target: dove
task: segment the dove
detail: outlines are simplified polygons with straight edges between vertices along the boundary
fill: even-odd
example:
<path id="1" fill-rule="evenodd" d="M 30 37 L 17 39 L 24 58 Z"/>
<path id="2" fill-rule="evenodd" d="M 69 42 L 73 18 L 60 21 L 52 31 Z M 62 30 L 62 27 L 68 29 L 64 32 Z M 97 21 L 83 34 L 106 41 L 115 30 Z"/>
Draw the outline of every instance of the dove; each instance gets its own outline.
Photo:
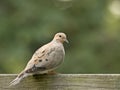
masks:
<path id="1" fill-rule="evenodd" d="M 19 74 L 18 75 L 11 83 L 10 81 L 10 86 L 13 86 L 19 83 L 20 83 L 21 80 L 26 77 L 30 75 L 39 74 L 49 74 L 50 72 L 54 72 L 54 70 L 64 61 L 65 53 L 65 52 L 63 44 L 65 42 L 69 43 L 68 42 L 68 41 L 65 33 L 60 32 L 60 33 L 55 34 L 55 35 L 52 41 L 47 44 L 44 45 L 37 50 L 35 52 L 32 57 L 27 64 L 24 70 Z"/>

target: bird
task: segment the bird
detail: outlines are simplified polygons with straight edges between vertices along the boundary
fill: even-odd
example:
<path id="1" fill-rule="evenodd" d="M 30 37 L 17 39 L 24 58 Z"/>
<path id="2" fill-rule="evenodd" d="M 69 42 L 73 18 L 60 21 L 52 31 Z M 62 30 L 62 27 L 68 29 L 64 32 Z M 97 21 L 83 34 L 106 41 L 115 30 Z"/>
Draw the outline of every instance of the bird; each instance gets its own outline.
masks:
<path id="1" fill-rule="evenodd" d="M 65 53 L 64 47 L 63 43 L 65 42 L 69 43 L 69 40 L 68 42 L 66 34 L 62 32 L 59 32 L 55 34 L 53 40 L 46 44 L 42 46 L 38 49 L 35 52 L 27 64 L 24 70 L 19 73 L 21 74 L 18 74 L 16 78 L 12 81 L 11 81 L 9 86 L 14 86 L 19 83 L 20 83 L 21 80 L 30 75 L 41 74 L 48 74 L 53 72 L 54 74 L 54 70 L 64 61 Z"/>

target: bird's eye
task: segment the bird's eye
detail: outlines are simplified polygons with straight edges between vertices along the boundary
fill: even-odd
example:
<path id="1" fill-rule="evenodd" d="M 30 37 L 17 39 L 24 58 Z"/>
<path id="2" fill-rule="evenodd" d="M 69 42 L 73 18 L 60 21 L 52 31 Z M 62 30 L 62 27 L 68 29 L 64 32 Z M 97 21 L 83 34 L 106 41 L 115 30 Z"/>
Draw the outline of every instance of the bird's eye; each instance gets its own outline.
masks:
<path id="1" fill-rule="evenodd" d="M 62 37 L 60 34 L 59 37 Z"/>

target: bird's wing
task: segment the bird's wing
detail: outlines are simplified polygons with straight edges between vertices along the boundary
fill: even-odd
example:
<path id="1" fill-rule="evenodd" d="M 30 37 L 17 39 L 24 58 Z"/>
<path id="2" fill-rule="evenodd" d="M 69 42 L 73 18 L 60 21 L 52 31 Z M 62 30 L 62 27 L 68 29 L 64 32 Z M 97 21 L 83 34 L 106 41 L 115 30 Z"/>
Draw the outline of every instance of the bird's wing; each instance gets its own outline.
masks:
<path id="1" fill-rule="evenodd" d="M 31 59 L 28 63 L 25 69 L 26 73 L 33 73 L 39 71 L 43 71 L 47 70 L 47 66 L 50 65 L 51 61 L 48 61 L 48 58 L 49 54 L 55 51 L 55 48 L 50 46 L 52 45 L 50 44 L 46 44 L 48 45 L 45 45 L 37 50 L 34 54 Z"/>

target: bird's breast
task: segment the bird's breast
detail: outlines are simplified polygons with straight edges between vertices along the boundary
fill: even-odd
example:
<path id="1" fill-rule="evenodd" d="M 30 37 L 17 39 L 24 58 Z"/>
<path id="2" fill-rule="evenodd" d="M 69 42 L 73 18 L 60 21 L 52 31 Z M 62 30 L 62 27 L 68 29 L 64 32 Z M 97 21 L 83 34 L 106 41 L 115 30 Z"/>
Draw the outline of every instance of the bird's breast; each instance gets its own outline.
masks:
<path id="1" fill-rule="evenodd" d="M 55 46 L 57 47 L 51 48 L 49 55 L 48 53 L 49 62 L 50 60 L 50 66 L 49 64 L 50 68 L 53 68 L 58 66 L 63 62 L 65 54 L 64 49 L 64 48 L 60 46 Z"/>

